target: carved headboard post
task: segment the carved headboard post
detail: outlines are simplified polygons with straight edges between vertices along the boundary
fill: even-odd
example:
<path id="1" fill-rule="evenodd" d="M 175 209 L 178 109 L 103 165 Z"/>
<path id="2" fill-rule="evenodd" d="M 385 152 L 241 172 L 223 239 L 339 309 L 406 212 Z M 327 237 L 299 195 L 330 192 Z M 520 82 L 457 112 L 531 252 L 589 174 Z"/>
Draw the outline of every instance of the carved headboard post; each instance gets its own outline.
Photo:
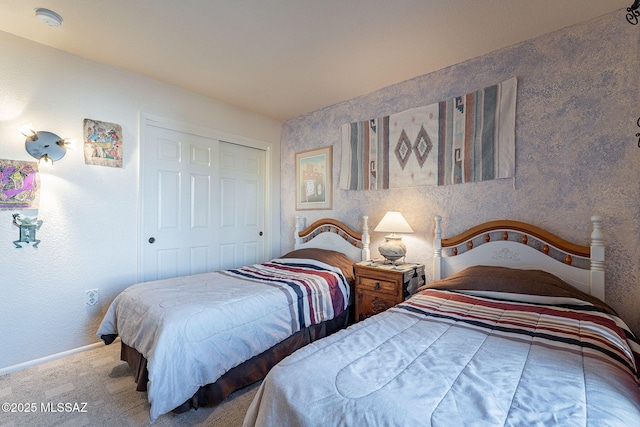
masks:
<path id="1" fill-rule="evenodd" d="M 362 242 L 363 246 L 362 251 L 362 260 L 370 260 L 370 239 L 368 223 L 368 216 L 363 216 L 362 237 Z"/>
<path id="2" fill-rule="evenodd" d="M 602 227 L 602 218 L 598 216 L 592 216 L 591 219 L 593 226 L 593 230 L 591 234 L 590 257 L 590 264 L 591 286 L 592 294 L 604 301 L 605 297 L 604 261 L 604 245 Z"/>
<path id="3" fill-rule="evenodd" d="M 434 245 L 433 277 L 433 281 L 441 279 L 441 269 L 442 247 L 442 232 L 441 223 L 442 217 L 436 214 L 435 219 L 435 233 L 433 247 Z"/>
<path id="4" fill-rule="evenodd" d="M 295 218 L 296 220 L 294 237 L 295 241 L 295 245 L 296 247 L 302 243 L 302 241 L 299 233 L 302 229 L 302 220 L 300 216 L 296 216 Z"/>

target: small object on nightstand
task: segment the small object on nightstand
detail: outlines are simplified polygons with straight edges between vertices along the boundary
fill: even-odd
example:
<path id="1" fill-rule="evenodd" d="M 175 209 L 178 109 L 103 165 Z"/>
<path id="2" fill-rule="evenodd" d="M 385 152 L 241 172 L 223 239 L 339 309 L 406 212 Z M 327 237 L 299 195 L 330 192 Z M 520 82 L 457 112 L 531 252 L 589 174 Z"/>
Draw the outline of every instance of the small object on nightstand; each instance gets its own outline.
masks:
<path id="1" fill-rule="evenodd" d="M 360 262 L 355 265 L 355 292 L 356 296 L 355 311 L 355 320 L 359 321 L 371 316 L 382 312 L 405 300 L 420 286 L 424 285 L 424 265 L 411 263 L 401 264 L 393 264 L 377 263 L 373 260 Z"/>

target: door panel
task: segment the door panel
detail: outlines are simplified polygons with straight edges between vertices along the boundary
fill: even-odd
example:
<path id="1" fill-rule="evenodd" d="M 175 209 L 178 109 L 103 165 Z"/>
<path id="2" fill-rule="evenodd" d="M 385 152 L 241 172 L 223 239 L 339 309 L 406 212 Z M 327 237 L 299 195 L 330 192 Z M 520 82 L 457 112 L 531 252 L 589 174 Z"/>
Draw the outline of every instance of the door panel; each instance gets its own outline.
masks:
<path id="1" fill-rule="evenodd" d="M 179 172 L 168 170 L 158 170 L 157 193 L 158 206 L 157 213 L 158 230 L 177 230 L 179 226 L 180 188 L 180 183 L 181 177 Z"/>
<path id="2" fill-rule="evenodd" d="M 211 139 L 154 126 L 147 125 L 145 129 L 145 142 L 142 190 L 143 206 L 142 211 L 143 217 L 142 224 L 143 236 L 141 281 L 153 280 L 210 271 L 213 261 L 211 254 L 210 245 L 215 244 L 215 230 L 211 207 L 212 189 L 212 180 L 216 179 L 213 156 L 215 152 L 217 141 Z M 153 244 L 148 240 L 153 237 Z"/>
<path id="3" fill-rule="evenodd" d="M 220 180 L 221 184 L 220 229 L 221 257 L 221 268 L 232 268 L 264 261 L 265 176 L 266 153 L 262 150 L 220 141 Z"/>
<path id="4" fill-rule="evenodd" d="M 221 227 L 226 228 L 233 228 L 237 226 L 236 201 L 237 195 L 236 186 L 237 182 L 233 179 L 223 177 L 220 181 L 221 183 L 221 202 L 220 206 L 221 220 Z"/>
<path id="5" fill-rule="evenodd" d="M 257 185 L 258 183 L 254 181 L 245 181 L 243 191 L 245 201 L 244 218 L 244 223 L 245 227 L 257 227 L 259 223 L 258 210 L 257 204 L 259 200 L 258 190 Z"/>
<path id="6" fill-rule="evenodd" d="M 211 177 L 208 175 L 199 175 L 195 174 L 191 176 L 191 229 L 198 229 L 207 230 L 210 226 L 211 211 L 210 206 L 211 184 L 210 186 Z"/>

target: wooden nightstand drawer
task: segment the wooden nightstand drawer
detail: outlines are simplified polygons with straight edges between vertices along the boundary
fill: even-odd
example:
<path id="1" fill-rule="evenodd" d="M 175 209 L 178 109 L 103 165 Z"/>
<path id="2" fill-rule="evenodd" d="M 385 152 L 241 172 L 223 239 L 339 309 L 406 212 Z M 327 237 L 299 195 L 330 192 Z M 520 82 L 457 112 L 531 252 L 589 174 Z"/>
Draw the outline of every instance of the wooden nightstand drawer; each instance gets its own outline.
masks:
<path id="1" fill-rule="evenodd" d="M 398 291 L 398 282 L 394 282 L 376 279 L 377 278 L 363 277 L 359 277 L 358 285 L 360 289 L 364 291 L 367 290 L 376 291 L 382 293 L 387 293 L 392 295 L 396 295 Z"/>

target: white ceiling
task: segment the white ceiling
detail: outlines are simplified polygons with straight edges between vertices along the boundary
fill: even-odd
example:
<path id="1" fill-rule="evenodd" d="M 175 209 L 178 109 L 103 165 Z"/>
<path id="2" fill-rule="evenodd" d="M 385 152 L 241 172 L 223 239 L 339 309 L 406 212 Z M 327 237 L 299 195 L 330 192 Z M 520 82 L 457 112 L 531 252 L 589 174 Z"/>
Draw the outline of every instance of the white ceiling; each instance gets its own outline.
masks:
<path id="1" fill-rule="evenodd" d="M 516 43 L 618 10 L 622 20 L 631 0 L 219 0 L 0 0 L 0 30 L 87 58 L 147 76 L 279 120 L 284 120 L 461 62 Z M 34 10 L 38 7 L 46 7 L 60 14 L 65 20 L 60 28 L 50 28 L 36 20 Z"/>

